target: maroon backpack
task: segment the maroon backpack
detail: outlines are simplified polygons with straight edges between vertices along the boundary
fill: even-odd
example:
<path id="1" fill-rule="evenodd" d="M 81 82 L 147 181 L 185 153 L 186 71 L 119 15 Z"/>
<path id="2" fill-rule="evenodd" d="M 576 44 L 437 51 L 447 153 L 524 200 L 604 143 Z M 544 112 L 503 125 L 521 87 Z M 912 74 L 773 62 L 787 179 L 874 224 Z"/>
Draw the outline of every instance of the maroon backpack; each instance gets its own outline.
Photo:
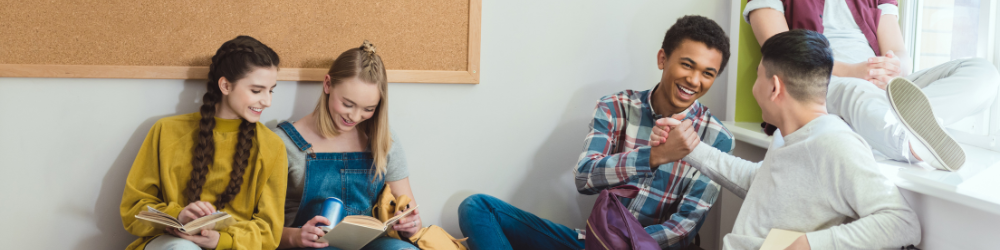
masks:
<path id="1" fill-rule="evenodd" d="M 585 244 L 586 249 L 615 250 L 634 249 L 632 250 L 660 249 L 658 244 L 644 229 L 635 217 L 623 206 L 617 197 L 635 198 L 639 191 L 637 187 L 630 185 L 623 185 L 601 191 L 597 199 L 590 216 L 587 221 Z"/>

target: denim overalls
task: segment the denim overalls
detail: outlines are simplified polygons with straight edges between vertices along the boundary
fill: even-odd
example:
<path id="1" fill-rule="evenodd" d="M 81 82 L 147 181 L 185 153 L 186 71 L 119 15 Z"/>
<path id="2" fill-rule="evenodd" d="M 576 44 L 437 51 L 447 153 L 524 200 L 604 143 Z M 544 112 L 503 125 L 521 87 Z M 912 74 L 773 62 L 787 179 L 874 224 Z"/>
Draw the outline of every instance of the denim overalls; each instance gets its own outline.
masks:
<path id="1" fill-rule="evenodd" d="M 336 197 L 343 201 L 346 215 L 361 215 L 372 216 L 372 209 L 378 194 L 383 190 L 384 182 L 381 176 L 373 178 L 373 158 L 370 152 L 324 153 L 313 153 L 310 144 L 304 140 L 292 124 L 286 121 L 278 125 L 290 138 L 298 149 L 307 152 L 303 192 L 298 212 L 291 226 L 300 227 L 315 216 L 320 214 L 325 199 L 329 197 Z"/>
<path id="2" fill-rule="evenodd" d="M 384 180 L 382 175 L 374 179 L 373 155 L 369 152 L 327 153 L 313 153 L 310 144 L 304 140 L 292 124 L 286 121 L 278 125 L 288 136 L 299 150 L 307 152 L 303 192 L 298 211 L 291 227 L 300 227 L 320 213 L 325 199 L 329 197 L 337 197 L 343 201 L 346 215 L 361 215 L 372 216 L 372 210 L 378 196 L 384 188 Z M 387 237 L 380 237 L 365 246 L 361 250 L 404 249 L 418 249 L 411 244 L 398 239 Z M 323 249 L 336 249 L 331 246 Z"/>

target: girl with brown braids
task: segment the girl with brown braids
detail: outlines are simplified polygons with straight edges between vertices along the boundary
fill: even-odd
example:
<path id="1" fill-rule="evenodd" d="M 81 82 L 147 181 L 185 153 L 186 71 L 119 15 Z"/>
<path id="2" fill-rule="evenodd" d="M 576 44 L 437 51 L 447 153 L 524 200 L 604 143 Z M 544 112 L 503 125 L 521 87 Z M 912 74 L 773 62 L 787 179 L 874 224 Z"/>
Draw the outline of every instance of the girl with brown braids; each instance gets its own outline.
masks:
<path id="1" fill-rule="evenodd" d="M 259 122 L 261 112 L 271 104 L 271 94 L 275 86 L 279 57 L 273 50 L 252 37 L 240 36 L 223 44 L 212 58 L 207 86 L 200 112 L 163 118 L 156 122 L 145 139 L 129 173 L 120 208 L 125 230 L 140 237 L 126 249 L 275 249 L 278 245 L 284 219 L 282 204 L 285 198 L 287 175 L 287 161 L 285 149 L 281 139 Z M 148 206 L 176 217 L 183 223 L 222 210 L 236 219 L 235 223 L 219 230 L 205 230 L 197 235 L 187 235 L 174 229 L 159 229 L 133 217 Z"/>
<path id="2" fill-rule="evenodd" d="M 316 242 L 324 235 L 324 231 L 317 227 L 317 222 L 329 226 L 330 220 L 319 215 L 326 198 L 335 197 L 342 201 L 347 215 L 363 215 L 372 216 L 372 208 L 387 183 L 393 196 L 406 195 L 413 198 L 409 183 L 405 155 L 394 133 L 390 132 L 388 121 L 388 89 L 385 69 L 380 56 L 376 54 L 375 46 L 366 41 L 361 46 L 344 51 L 334 62 L 324 80 L 322 93 L 314 111 L 294 123 L 284 122 L 273 130 L 285 141 L 288 157 L 288 193 L 285 202 L 285 226 L 279 248 L 316 248 L 335 249 L 327 243 Z M 422 227 L 418 210 L 403 218 L 392 227 L 406 240 Z M 361 249 L 417 249 L 414 245 L 399 239 L 381 236 Z M 411 200 L 410 207 L 416 207 L 416 202 Z"/>

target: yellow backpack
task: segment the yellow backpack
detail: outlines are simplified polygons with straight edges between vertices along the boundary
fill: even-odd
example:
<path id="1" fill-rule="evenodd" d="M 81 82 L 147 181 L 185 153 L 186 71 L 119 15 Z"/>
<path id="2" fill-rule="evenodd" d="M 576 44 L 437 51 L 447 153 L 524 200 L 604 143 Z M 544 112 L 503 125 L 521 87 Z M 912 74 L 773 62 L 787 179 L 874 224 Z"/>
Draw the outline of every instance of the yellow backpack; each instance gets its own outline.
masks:
<path id="1" fill-rule="evenodd" d="M 423 250 L 468 250 L 461 242 L 465 241 L 468 238 L 456 239 L 445 231 L 444 229 L 434 225 L 432 225 L 421 229 L 407 240 Z M 393 196 L 388 185 L 385 185 L 373 209 L 373 216 L 383 222 L 394 217 L 396 211 L 405 211 L 412 198 L 405 195 L 398 197 Z M 387 231 L 387 236 L 398 239 L 401 239 L 397 231 L 390 227 Z"/>

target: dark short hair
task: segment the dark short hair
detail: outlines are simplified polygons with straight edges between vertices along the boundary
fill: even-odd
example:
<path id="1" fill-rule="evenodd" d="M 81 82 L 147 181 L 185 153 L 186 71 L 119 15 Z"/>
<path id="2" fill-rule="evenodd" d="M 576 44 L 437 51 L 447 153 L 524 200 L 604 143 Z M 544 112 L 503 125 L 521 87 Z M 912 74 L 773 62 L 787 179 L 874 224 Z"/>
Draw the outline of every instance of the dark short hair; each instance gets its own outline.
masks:
<path id="1" fill-rule="evenodd" d="M 825 100 L 826 94 L 834 63 L 832 52 L 828 40 L 821 34 L 810 30 L 796 29 L 777 34 L 766 40 L 761 48 L 762 62 L 766 69 L 766 76 L 770 78 L 776 75 L 784 81 L 788 93 L 795 99 L 801 101 L 820 101 Z"/>
<path id="2" fill-rule="evenodd" d="M 714 21 L 703 16 L 689 15 L 677 19 L 676 23 L 667 30 L 661 48 L 664 50 L 667 57 L 679 46 L 684 39 L 689 39 L 693 41 L 704 43 L 708 48 L 717 50 L 721 52 L 723 56 L 721 64 L 718 73 L 721 74 L 728 62 L 730 55 L 730 48 L 729 39 L 724 30 Z"/>

